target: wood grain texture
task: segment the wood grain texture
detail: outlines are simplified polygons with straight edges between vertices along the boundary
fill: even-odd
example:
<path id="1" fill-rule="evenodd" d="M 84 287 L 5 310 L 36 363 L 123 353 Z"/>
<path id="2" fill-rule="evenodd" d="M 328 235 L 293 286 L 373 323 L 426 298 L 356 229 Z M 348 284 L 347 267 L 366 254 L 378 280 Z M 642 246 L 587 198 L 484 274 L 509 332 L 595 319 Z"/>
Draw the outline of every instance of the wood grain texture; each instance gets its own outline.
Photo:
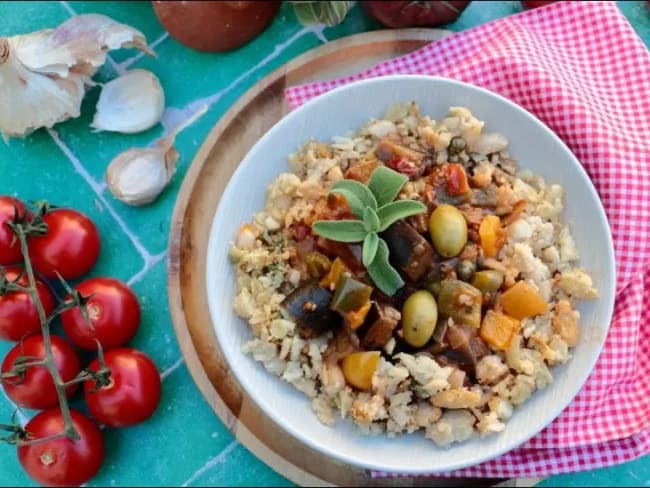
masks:
<path id="1" fill-rule="evenodd" d="M 306 446 L 285 432 L 257 407 L 230 373 L 215 335 L 207 304 L 205 264 L 209 233 L 220 198 L 232 174 L 255 142 L 288 112 L 283 90 L 289 86 L 319 79 L 328 79 L 359 71 L 385 59 L 410 52 L 444 35 L 446 31 L 430 29 L 406 29 L 368 32 L 340 39 L 303 54 L 261 80 L 236 102 L 214 127 L 199 151 L 186 175 L 173 212 L 169 246 L 168 285 L 170 308 L 176 334 L 188 368 L 198 388 L 218 416 L 240 442 L 260 459 L 285 477 L 302 486 L 463 486 L 470 483 L 474 486 L 492 486 L 499 482 L 504 486 L 531 486 L 538 480 L 471 480 L 426 478 L 372 479 L 369 472 L 334 460 Z"/>

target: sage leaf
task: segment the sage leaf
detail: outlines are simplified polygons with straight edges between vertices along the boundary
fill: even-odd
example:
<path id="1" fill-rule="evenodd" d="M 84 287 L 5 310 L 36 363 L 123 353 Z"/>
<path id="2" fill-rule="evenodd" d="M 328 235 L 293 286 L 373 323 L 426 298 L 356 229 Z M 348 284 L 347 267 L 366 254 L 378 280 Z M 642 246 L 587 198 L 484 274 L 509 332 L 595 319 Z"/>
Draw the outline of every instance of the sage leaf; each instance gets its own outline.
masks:
<path id="1" fill-rule="evenodd" d="M 349 179 L 344 179 L 337 182 L 331 187 L 330 192 L 337 192 L 340 190 L 353 193 L 360 202 L 362 203 L 363 207 L 369 207 L 376 211 L 378 208 L 377 202 L 374 196 L 368 187 L 358 181 Z M 360 219 L 363 215 L 359 215 Z"/>
<path id="2" fill-rule="evenodd" d="M 325 238 L 340 242 L 358 242 L 363 241 L 367 233 L 365 229 L 364 225 L 361 221 L 353 220 L 334 220 L 330 221 L 317 221 L 313 223 L 312 228 L 315 233 Z"/>
<path id="3" fill-rule="evenodd" d="M 378 232 L 380 225 L 380 220 L 376 212 L 370 207 L 366 207 L 363 214 L 363 224 L 367 232 Z"/>
<path id="4" fill-rule="evenodd" d="M 389 254 L 389 250 L 387 245 L 383 239 L 379 238 L 378 243 L 377 251 L 374 259 L 367 268 L 369 274 L 376 286 L 384 293 L 389 296 L 394 295 L 398 290 L 404 286 L 404 282 L 399 274 L 390 264 L 388 258 Z"/>
<path id="5" fill-rule="evenodd" d="M 363 242 L 362 255 L 362 262 L 364 267 L 368 268 L 374 259 L 377 253 L 378 246 L 379 240 L 378 233 L 372 232 L 367 234 Z"/>
<path id="6" fill-rule="evenodd" d="M 399 200 L 382 206 L 376 213 L 380 221 L 379 232 L 382 232 L 395 222 L 402 219 L 425 212 L 427 208 L 423 203 L 411 200 Z"/>
<path id="7" fill-rule="evenodd" d="M 384 166 L 379 166 L 372 174 L 368 184 L 368 187 L 374 196 L 380 208 L 394 200 L 408 180 L 407 177 L 393 170 Z"/>

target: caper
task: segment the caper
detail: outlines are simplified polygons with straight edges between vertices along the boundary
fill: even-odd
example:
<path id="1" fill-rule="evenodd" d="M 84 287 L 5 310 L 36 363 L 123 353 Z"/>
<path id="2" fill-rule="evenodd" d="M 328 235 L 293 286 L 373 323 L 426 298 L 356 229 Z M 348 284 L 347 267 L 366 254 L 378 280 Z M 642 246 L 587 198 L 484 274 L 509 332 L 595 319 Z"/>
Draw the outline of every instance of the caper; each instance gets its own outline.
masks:
<path id="1" fill-rule="evenodd" d="M 473 275 L 475 271 L 475 265 L 472 261 L 466 260 L 462 260 L 457 264 L 456 269 L 457 276 L 460 280 L 468 282 L 471 280 Z"/>
<path id="2" fill-rule="evenodd" d="M 404 340 L 413 347 L 422 347 L 429 341 L 436 327 L 438 316 L 438 310 L 436 301 L 432 294 L 425 290 L 419 290 L 410 295 L 404 303 L 402 311 L 402 327 Z"/>
<path id="3" fill-rule="evenodd" d="M 500 289 L 503 283 L 504 278 L 503 274 L 495 270 L 485 270 L 474 273 L 471 284 L 483 293 L 493 293 Z"/>
<path id="4" fill-rule="evenodd" d="M 460 253 L 467 241 L 467 223 L 464 216 L 456 207 L 446 204 L 441 204 L 432 212 L 429 222 L 429 228 L 431 239 L 436 250 L 442 257 L 453 257 Z"/>
<path id="5" fill-rule="evenodd" d="M 459 136 L 454 136 L 451 140 L 447 150 L 449 155 L 455 155 L 461 153 L 466 147 L 466 142 L 463 138 Z"/>
<path id="6" fill-rule="evenodd" d="M 438 279 L 434 279 L 436 280 L 431 280 L 426 282 L 426 288 L 436 299 L 440 292 L 441 281 Z"/>
<path id="7" fill-rule="evenodd" d="M 330 268 L 332 264 L 330 259 L 326 256 L 318 252 L 314 251 L 307 254 L 305 261 L 308 273 L 314 278 L 319 278 L 323 276 Z"/>

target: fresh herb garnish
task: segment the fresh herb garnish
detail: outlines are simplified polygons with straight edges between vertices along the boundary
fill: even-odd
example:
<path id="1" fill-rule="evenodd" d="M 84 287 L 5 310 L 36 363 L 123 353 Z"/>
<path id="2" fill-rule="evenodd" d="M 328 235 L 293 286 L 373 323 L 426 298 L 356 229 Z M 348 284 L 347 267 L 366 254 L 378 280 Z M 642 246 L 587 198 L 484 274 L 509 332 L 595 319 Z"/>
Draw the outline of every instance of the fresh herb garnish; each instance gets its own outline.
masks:
<path id="1" fill-rule="evenodd" d="M 382 165 L 373 172 L 367 186 L 355 180 L 341 180 L 332 186 L 330 193 L 338 193 L 345 198 L 351 211 L 359 220 L 347 220 L 317 221 L 312 224 L 312 228 L 315 233 L 330 240 L 349 243 L 362 242 L 362 261 L 374 283 L 384 294 L 392 295 L 404 285 L 402 278 L 389 262 L 389 250 L 387 244 L 378 234 L 397 221 L 423 212 L 427 209 L 423 203 L 412 200 L 403 200 L 393 201 L 397 196 L 407 181 L 407 177 Z"/>

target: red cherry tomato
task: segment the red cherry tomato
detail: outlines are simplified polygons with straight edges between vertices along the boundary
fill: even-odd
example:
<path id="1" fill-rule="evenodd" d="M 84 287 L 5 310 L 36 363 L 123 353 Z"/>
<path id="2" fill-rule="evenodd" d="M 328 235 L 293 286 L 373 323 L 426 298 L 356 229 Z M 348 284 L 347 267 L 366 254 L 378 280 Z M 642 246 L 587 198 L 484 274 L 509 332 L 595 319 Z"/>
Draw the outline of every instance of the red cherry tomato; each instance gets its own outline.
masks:
<path id="1" fill-rule="evenodd" d="M 96 350 L 96 344 L 95 339 L 99 340 L 103 348 L 107 349 L 125 344 L 136 334 L 140 321 L 140 305 L 135 295 L 127 285 L 113 278 L 89 278 L 75 287 L 83 297 L 89 297 L 86 306 L 91 325 L 86 322 L 79 307 L 65 311 L 61 316 L 64 331 L 72 343 L 85 349 Z"/>
<path id="2" fill-rule="evenodd" d="M 97 260 L 100 250 L 100 238 L 96 227 L 92 221 L 82 213 L 72 209 L 55 209 L 46 214 L 43 218 L 48 227 L 46 235 L 33 237 L 28 240 L 29 252 L 34 268 L 48 278 L 56 278 L 56 271 L 66 280 L 76 279 L 89 272 Z"/>
<path id="3" fill-rule="evenodd" d="M 446 189 L 446 193 L 451 196 L 464 195 L 470 190 L 466 172 L 462 165 L 456 163 L 448 164 L 448 167 Z"/>
<path id="4" fill-rule="evenodd" d="M 96 383 L 91 380 L 84 382 L 84 395 L 90 413 L 98 421 L 108 426 L 119 427 L 133 425 L 145 420 L 153 414 L 159 403 L 161 395 L 161 381 L 159 373 L 152 360 L 146 354 L 134 349 L 125 347 L 110 350 L 105 353 L 106 366 L 111 370 L 110 384 L 95 391 Z M 95 372 L 99 369 L 99 360 L 94 360 L 87 369 Z"/>
<path id="5" fill-rule="evenodd" d="M 16 216 L 20 218 L 24 217 L 26 211 L 23 203 L 17 199 L 9 196 L 0 196 L 0 265 L 7 265 L 21 262 L 22 256 L 19 243 L 13 232 L 7 224 L 7 222 L 13 221 Z"/>
<path id="6" fill-rule="evenodd" d="M 361 1 L 360 6 L 369 16 L 385 26 L 393 28 L 398 28 L 418 26 L 436 26 L 448 23 L 457 19 L 471 1 L 447 1 L 443 2 L 435 1 L 382 1 Z"/>
<path id="7" fill-rule="evenodd" d="M 12 291 L 0 296 L 0 338 L 11 341 L 18 341 L 30 334 L 40 332 L 40 321 L 37 310 L 29 293 L 21 291 Z M 45 312 L 48 317 L 55 307 L 54 299 L 47 286 L 40 281 L 36 279 L 36 287 L 40 300 Z M 29 283 L 26 273 L 21 274 L 22 270 L 18 267 L 13 266 L 5 268 L 4 272 L 7 280 L 12 283 L 27 287 Z"/>
<path id="8" fill-rule="evenodd" d="M 43 336 L 39 334 L 30 336 L 14 346 L 2 362 L 3 386 L 8 397 L 17 404 L 26 408 L 43 410 L 58 405 L 58 400 L 53 380 L 48 370 L 43 366 L 33 366 L 26 368 L 23 375 L 8 375 L 14 366 L 17 359 L 23 356 L 31 358 L 31 362 L 45 357 L 45 349 Z M 80 360 L 75 350 L 61 337 L 52 335 L 51 340 L 53 357 L 56 367 L 64 382 L 74 379 L 81 370 Z M 77 383 L 66 388 L 66 396 L 69 397 L 79 388 Z"/>
<path id="9" fill-rule="evenodd" d="M 531 9 L 544 6 L 553 3 L 557 0 L 548 0 L 544 1 L 544 0 L 539 1 L 533 0 L 529 1 L 523 0 L 521 2 L 524 8 L 527 9 Z"/>
<path id="10" fill-rule="evenodd" d="M 104 441 L 100 430 L 92 421 L 76 410 L 70 410 L 73 424 L 80 437 L 76 442 L 64 437 L 35 444 L 17 447 L 18 457 L 20 463 L 31 478 L 42 485 L 51 486 L 78 486 L 90 480 L 100 468 L 104 458 Z M 63 431 L 64 424 L 61 412 L 58 408 L 44 411 L 32 418 L 25 427 L 30 440 L 38 439 L 57 434 Z"/>

